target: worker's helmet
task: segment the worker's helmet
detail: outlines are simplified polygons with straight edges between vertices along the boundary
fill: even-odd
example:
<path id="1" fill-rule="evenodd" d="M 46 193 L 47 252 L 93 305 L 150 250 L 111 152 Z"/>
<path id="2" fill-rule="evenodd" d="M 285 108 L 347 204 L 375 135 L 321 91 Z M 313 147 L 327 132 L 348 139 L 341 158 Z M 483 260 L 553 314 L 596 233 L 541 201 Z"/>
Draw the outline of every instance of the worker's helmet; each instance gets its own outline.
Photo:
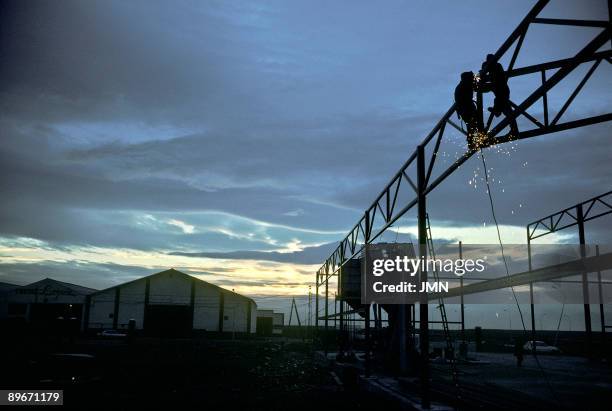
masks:
<path id="1" fill-rule="evenodd" d="M 473 81 L 474 73 L 471 71 L 466 71 L 468 72 L 463 72 L 461 75 L 461 80 L 470 82 Z"/>
<path id="2" fill-rule="evenodd" d="M 491 63 L 495 62 L 495 56 L 492 54 L 487 54 L 486 58 L 486 62 L 490 64 Z"/>

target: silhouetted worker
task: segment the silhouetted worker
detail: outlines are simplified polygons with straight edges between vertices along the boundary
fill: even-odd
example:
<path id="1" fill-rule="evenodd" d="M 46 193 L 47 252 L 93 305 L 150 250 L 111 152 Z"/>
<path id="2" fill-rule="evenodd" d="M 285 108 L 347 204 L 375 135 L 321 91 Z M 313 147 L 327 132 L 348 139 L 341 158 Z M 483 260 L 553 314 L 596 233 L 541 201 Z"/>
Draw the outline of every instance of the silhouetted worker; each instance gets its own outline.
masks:
<path id="1" fill-rule="evenodd" d="M 508 77 L 503 67 L 495 58 L 494 54 L 488 54 L 485 61 L 482 66 L 481 74 L 481 91 L 485 92 L 491 90 L 495 95 L 493 107 L 487 109 L 497 117 L 503 113 L 508 117 L 512 116 L 513 112 L 510 101 L 510 90 L 508 86 Z M 518 136 L 518 128 L 515 118 L 510 123 L 511 132 L 514 136 Z"/>
<path id="2" fill-rule="evenodd" d="M 454 93 L 457 115 L 465 122 L 468 133 L 468 147 L 473 150 L 473 137 L 477 130 L 477 111 L 476 106 L 473 100 L 474 84 L 474 76 L 473 72 L 470 71 L 461 73 L 461 81 L 457 86 Z"/>
<path id="3" fill-rule="evenodd" d="M 517 367 L 521 367 L 522 366 L 523 358 L 523 345 L 522 345 L 520 340 L 516 338 L 515 343 L 514 350 L 514 354 L 516 357 L 517 363 Z"/>

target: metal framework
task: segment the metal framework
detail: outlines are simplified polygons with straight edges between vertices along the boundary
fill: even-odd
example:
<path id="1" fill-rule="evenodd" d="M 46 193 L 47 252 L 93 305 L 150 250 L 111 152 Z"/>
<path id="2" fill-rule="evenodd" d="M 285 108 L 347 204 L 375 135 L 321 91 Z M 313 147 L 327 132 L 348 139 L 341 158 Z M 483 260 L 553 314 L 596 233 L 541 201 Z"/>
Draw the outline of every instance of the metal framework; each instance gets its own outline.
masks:
<path id="1" fill-rule="evenodd" d="M 517 41 L 507 73 L 511 77 L 518 77 L 541 72 L 542 84 L 517 106 L 512 117 L 503 119 L 488 131 L 489 137 L 494 138 L 495 144 L 534 137 L 612 120 L 612 112 L 565 122 L 561 122 L 562 117 L 595 70 L 603 60 L 612 65 L 612 50 L 597 51 L 610 40 L 610 27 L 608 21 L 595 21 L 536 18 L 550 0 L 540 0 L 532 9 L 494 55 L 497 60 L 501 59 Z M 317 272 L 317 284 L 321 285 L 328 276 L 336 274 L 340 267 L 349 259 L 358 255 L 365 244 L 374 241 L 408 211 L 418 203 L 417 195 L 419 191 L 416 182 L 416 175 L 409 174 L 417 159 L 418 153 L 417 148 L 366 210 L 363 216 L 349 232 Z M 599 27 L 603 29 L 573 57 L 519 68 L 512 68 L 521 50 L 528 28 L 533 24 L 554 24 L 579 27 Z M 425 180 L 422 188 L 426 196 L 432 191 L 473 155 L 475 151 L 466 150 L 464 154 L 432 181 L 432 175 L 447 123 L 466 135 L 451 119 L 456 112 L 454 103 L 420 144 L 423 150 L 433 148 L 425 167 Z M 591 68 L 580 82 L 553 119 L 549 121 L 550 113 L 547 100 L 547 93 L 580 65 L 593 62 Z M 523 130 L 516 136 L 505 136 L 497 137 L 513 118 L 525 117 L 535 126 L 531 129 Z M 397 200 L 401 189 L 407 186 L 413 191 L 414 198 L 405 204 L 399 204 Z M 539 120 L 527 111 L 541 98 L 543 106 L 543 120 Z M 547 70 L 557 70 L 551 77 L 546 77 Z M 378 221 L 383 225 L 375 231 Z"/>
<path id="2" fill-rule="evenodd" d="M 530 273 L 532 268 L 531 259 L 531 242 L 536 239 L 577 225 L 582 259 L 586 262 L 586 248 L 585 223 L 592 220 L 612 213 L 612 191 L 607 192 L 537 220 L 527 225 L 527 235 L 529 266 Z M 587 352 L 591 352 L 592 330 L 590 306 L 588 272 L 597 272 L 598 280 L 599 302 L 602 338 L 605 342 L 605 329 L 606 331 L 602 290 L 601 271 L 609 269 L 600 267 L 596 270 L 582 270 L 582 286 L 584 305 L 584 312 Z M 533 291 L 533 282 L 538 279 L 534 278 L 529 282 L 530 292 L 530 307 L 532 331 L 532 339 L 535 340 L 535 311 Z M 596 258 L 600 258 L 598 245 L 596 251 Z"/>
<path id="3" fill-rule="evenodd" d="M 496 52 L 494 56 L 496 61 L 509 56 L 509 63 L 506 69 L 509 78 L 518 78 L 540 73 L 541 83 L 520 103 L 512 102 L 513 110 L 511 115 L 503 117 L 496 123 L 491 115 L 485 125 L 482 113 L 482 92 L 477 92 L 477 103 L 479 111 L 479 129 L 486 133 L 490 142 L 495 144 L 535 137 L 612 120 L 612 112 L 566 121 L 564 116 L 576 97 L 602 62 L 612 63 L 610 19 L 600 20 L 553 19 L 539 16 L 550 0 L 539 0 Z M 446 140 L 447 124 L 467 136 L 466 132 L 451 120 L 457 110 L 453 104 L 446 112 L 366 210 L 361 218 L 341 241 L 333 253 L 326 260 L 316 273 L 316 327 L 319 323 L 319 289 L 323 286 L 325 291 L 324 322 L 327 330 L 329 318 L 329 282 L 331 277 L 337 275 L 346 262 L 360 254 L 366 244 L 372 243 L 411 209 L 418 205 L 419 250 L 422 257 L 426 257 L 426 196 L 470 158 L 477 151 L 468 149 L 452 164 L 434 175 L 434 171 L 441 144 Z M 550 25 L 572 27 L 588 27 L 599 29 L 596 35 L 571 57 L 518 68 L 514 67 L 526 39 L 528 30 L 533 25 Z M 551 112 L 548 103 L 548 93 L 577 68 L 590 63 L 590 68 L 557 112 Z M 428 352 L 428 307 L 426 299 L 420 303 L 420 336 L 421 352 Z M 501 135 L 502 131 L 518 118 L 526 119 L 531 128 L 523 129 L 516 135 Z M 422 399 L 424 407 L 429 407 L 428 380 L 428 367 L 422 367 L 421 378 L 423 389 Z M 542 112 L 539 116 L 529 112 L 539 100 L 542 104 Z M 427 273 L 423 271 L 420 281 L 426 281 Z M 606 50 L 601 49 L 607 44 Z"/>
<path id="4" fill-rule="evenodd" d="M 542 218 L 527 225 L 527 238 L 529 242 L 549 234 L 574 226 L 583 224 L 589 221 L 606 215 L 612 213 L 612 191 L 610 191 Z"/>

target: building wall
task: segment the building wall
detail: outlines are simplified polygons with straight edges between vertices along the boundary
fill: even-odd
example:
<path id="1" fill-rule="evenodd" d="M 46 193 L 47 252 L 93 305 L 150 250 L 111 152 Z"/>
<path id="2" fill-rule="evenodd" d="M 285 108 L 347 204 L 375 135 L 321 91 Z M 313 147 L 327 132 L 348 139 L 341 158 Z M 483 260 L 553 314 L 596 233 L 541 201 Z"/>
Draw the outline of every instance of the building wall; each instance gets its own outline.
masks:
<path id="1" fill-rule="evenodd" d="M 51 321 L 51 316 L 55 318 L 62 317 L 77 317 L 80 321 L 80 326 L 82 326 L 85 314 L 84 309 L 87 297 L 87 289 L 47 278 L 24 286 L 15 287 L 6 291 L 0 299 L 0 308 L 5 318 L 21 318 L 26 321 L 41 326 Z"/>
<path id="2" fill-rule="evenodd" d="M 219 331 L 221 308 L 221 293 L 223 293 L 223 306 L 221 319 L 223 332 L 247 332 L 249 328 L 247 322 L 250 313 L 250 332 L 255 333 L 256 329 L 257 307 L 255 303 L 244 297 L 218 288 L 177 272 L 153 276 L 119 286 L 119 298 L 117 328 L 126 327 L 130 319 L 136 320 L 136 329 L 142 329 L 145 313 L 146 285 L 149 281 L 148 305 L 177 305 L 190 306 L 191 300 L 192 284 L 195 284 L 193 302 L 193 330 Z M 114 328 L 113 318 L 115 307 L 116 287 L 91 295 L 89 318 L 89 328 Z"/>
<path id="3" fill-rule="evenodd" d="M 172 304 L 186 305 L 190 304 L 191 288 L 192 281 L 198 281 L 187 276 L 176 273 L 171 273 L 162 275 L 150 277 L 150 289 L 149 304 L 165 304 L 174 305 Z"/>
<path id="4" fill-rule="evenodd" d="M 127 328 L 130 319 L 134 319 L 136 323 L 136 328 L 140 330 L 143 326 L 144 313 L 145 307 L 145 295 L 146 281 L 142 280 L 126 284 L 120 287 L 118 318 L 117 324 L 119 328 Z"/>
<path id="5" fill-rule="evenodd" d="M 193 328 L 195 329 L 211 331 L 218 331 L 219 325 L 220 297 L 219 289 L 200 283 L 196 285 L 194 304 L 194 315 Z"/>
<path id="6" fill-rule="evenodd" d="M 250 330 L 251 334 L 252 334 L 256 333 L 257 317 L 257 307 L 256 303 L 252 302 L 251 302 L 250 306 L 251 312 L 251 325 Z"/>
<path id="7" fill-rule="evenodd" d="M 273 313 L 273 325 L 276 326 L 280 327 L 284 326 L 284 313 Z"/>
<path id="8" fill-rule="evenodd" d="M 253 308 L 249 308 L 249 300 L 240 297 L 233 293 L 225 293 L 224 304 L 224 311 L 223 332 L 247 332 L 247 326 L 248 310 Z M 251 311 L 251 321 L 253 316 Z M 254 326 L 250 328 L 253 330 Z"/>
<path id="9" fill-rule="evenodd" d="M 94 294 L 90 298 L 90 303 L 88 327 L 91 328 L 112 328 L 113 326 L 114 305 L 115 299 L 115 288 L 107 290 Z"/>

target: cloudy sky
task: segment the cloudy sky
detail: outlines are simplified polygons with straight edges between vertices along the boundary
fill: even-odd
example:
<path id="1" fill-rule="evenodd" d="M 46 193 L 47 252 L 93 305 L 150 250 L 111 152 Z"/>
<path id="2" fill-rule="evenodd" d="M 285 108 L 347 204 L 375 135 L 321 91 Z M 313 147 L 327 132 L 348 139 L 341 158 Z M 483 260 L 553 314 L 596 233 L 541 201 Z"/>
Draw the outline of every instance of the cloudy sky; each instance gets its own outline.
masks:
<path id="1" fill-rule="evenodd" d="M 49 276 L 99 289 L 173 266 L 220 285 L 253 295 L 304 295 L 316 269 L 449 106 L 460 72 L 478 69 L 485 55 L 496 50 L 531 7 L 534 1 L 405 1 L 166 1 L 3 1 L 0 6 L 0 281 L 22 284 Z M 609 123 L 525 141 L 485 151 L 494 181 L 493 191 L 505 241 L 523 244 L 525 223 L 611 189 Z M 476 156 L 437 189 L 428 202 L 434 233 L 439 238 L 475 243 L 495 242 L 480 163 Z M 562 29 L 545 26 L 529 30 L 517 67 L 570 56 L 597 33 L 591 29 Z M 610 65 L 603 62 L 567 113 L 567 119 L 606 112 L 612 103 Z M 552 1 L 543 16 L 607 19 L 606 1 Z M 552 110 L 559 109 L 588 67 L 567 78 L 548 98 Z M 536 78 L 511 81 L 513 100 L 525 97 Z M 465 148 L 459 133 L 444 149 L 447 163 Z M 416 232 L 411 214 L 399 226 L 401 240 L 408 239 Z M 589 227 L 590 241 L 606 241 L 601 223 Z M 553 240 L 571 241 L 575 233 L 569 232 Z M 537 104 L 531 114 L 542 113 Z M 394 240 L 395 232 L 382 239 Z"/>

